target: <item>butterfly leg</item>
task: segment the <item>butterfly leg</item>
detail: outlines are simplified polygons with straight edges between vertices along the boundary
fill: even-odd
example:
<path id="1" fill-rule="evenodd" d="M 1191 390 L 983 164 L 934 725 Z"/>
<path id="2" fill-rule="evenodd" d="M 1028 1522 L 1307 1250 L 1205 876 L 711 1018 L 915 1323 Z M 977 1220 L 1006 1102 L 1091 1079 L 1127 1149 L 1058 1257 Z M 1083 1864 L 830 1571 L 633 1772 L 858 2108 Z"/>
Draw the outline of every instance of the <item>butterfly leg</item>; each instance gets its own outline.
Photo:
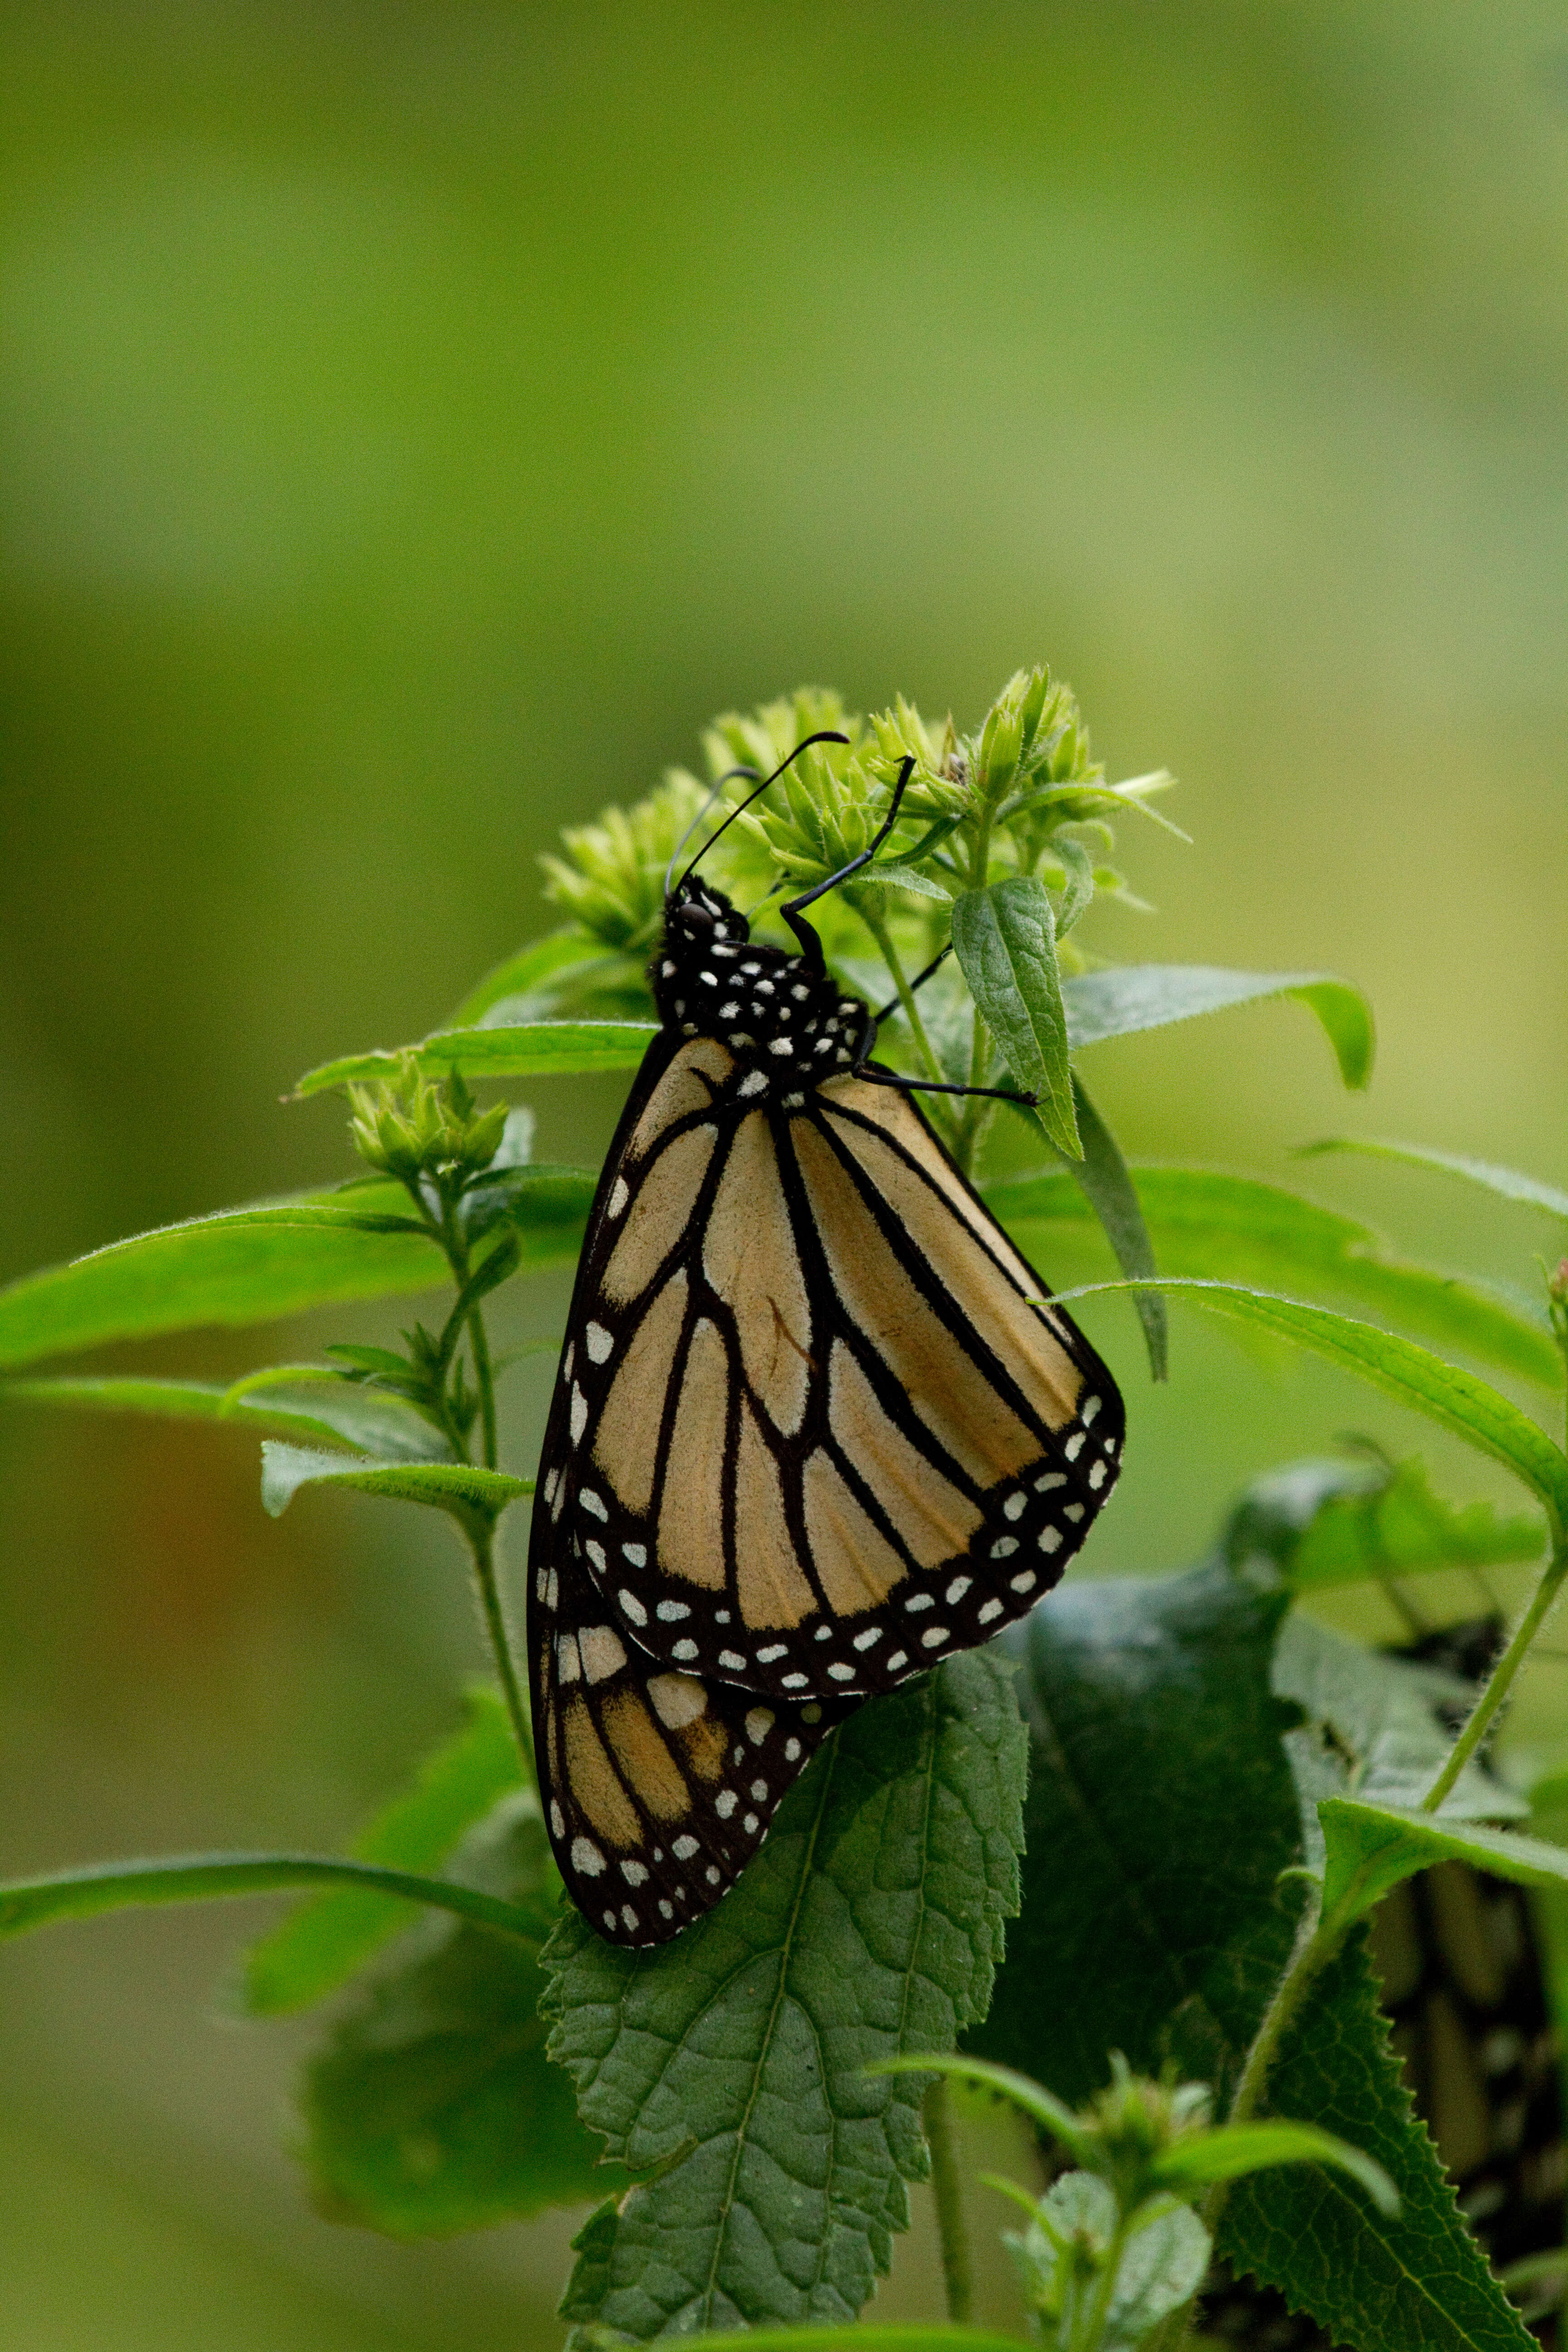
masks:
<path id="1" fill-rule="evenodd" d="M 963 1097 L 985 1097 L 1034 1108 L 1039 1099 L 1037 1093 L 962 1084 L 951 1084 L 922 1079 L 887 1070 L 863 1058 L 854 1065 L 849 1074 L 868 1083 L 884 1086 L 906 1092 L 928 1092 Z M 873 1035 L 866 1040 L 865 1052 L 869 1053 L 875 1041 Z"/>
<path id="2" fill-rule="evenodd" d="M 814 929 L 801 919 L 805 908 L 868 864 L 891 832 L 897 821 L 900 803 L 916 763 L 912 754 L 903 760 L 885 819 L 867 848 L 836 873 L 781 907 L 779 912 L 793 932 L 810 967 L 816 972 L 825 970 L 825 961 L 820 940 Z"/>

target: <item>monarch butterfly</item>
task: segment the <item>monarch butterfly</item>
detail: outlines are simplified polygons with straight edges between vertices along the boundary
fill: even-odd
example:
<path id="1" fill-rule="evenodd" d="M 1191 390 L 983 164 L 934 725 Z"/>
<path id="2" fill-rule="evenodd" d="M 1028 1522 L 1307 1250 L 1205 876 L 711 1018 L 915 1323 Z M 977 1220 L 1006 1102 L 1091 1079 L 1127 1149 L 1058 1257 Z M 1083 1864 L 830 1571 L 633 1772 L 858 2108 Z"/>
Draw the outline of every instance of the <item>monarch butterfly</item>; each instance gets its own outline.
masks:
<path id="1" fill-rule="evenodd" d="M 780 909 L 800 952 L 751 940 L 748 919 L 695 873 L 666 885 L 662 945 L 649 970 L 660 1025 L 632 1087 L 591 1211 L 542 1450 L 529 1561 L 530 1665 L 542 1799 L 554 1852 L 572 1898 L 609 1939 L 635 1946 L 666 1940 L 713 1905 L 759 1846 L 783 1792 L 853 1706 L 1020 1618 L 1059 1576 L 1114 1486 L 1125 1423 L 1111 1377 L 992 1218 L 910 1098 L 916 1083 L 869 1060 L 880 1018 L 833 980 L 804 908 L 867 863 L 891 831 L 914 761 L 904 761 L 881 829 L 860 857 Z"/>

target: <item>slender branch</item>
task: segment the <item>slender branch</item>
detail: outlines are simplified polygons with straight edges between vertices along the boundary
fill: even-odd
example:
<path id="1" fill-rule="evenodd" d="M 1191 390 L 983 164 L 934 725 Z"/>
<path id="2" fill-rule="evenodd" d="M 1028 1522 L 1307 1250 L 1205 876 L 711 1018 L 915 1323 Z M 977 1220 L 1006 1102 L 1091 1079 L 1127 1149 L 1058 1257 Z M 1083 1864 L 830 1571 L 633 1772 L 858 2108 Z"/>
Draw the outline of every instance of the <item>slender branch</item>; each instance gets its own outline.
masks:
<path id="1" fill-rule="evenodd" d="M 480 1406 L 484 1466 L 493 1469 L 498 1466 L 497 1423 L 493 1372 L 481 1308 L 477 1304 L 468 1318 L 468 1329 Z"/>
<path id="2" fill-rule="evenodd" d="M 898 998 L 931 1076 L 940 1082 L 946 1076 L 926 1033 L 912 990 L 906 976 L 887 921 L 880 911 L 862 906 L 859 911 L 886 963 L 896 988 Z"/>
<path id="3" fill-rule="evenodd" d="M 482 1532 L 470 1528 L 469 1537 L 480 1607 L 527 1780 L 537 1790 L 538 1776 L 528 1703 L 519 1683 L 500 1597 L 494 1557 L 494 1527 Z"/>
<path id="4" fill-rule="evenodd" d="M 973 2265 L 968 2231 L 963 2209 L 962 2176 L 949 2084 L 945 2077 L 938 2077 L 925 2096 L 922 2118 L 932 2162 L 931 2179 L 936 2206 L 948 2318 L 960 2325 L 970 2320 L 973 2307 Z"/>
<path id="5" fill-rule="evenodd" d="M 1435 1781 L 1421 1801 L 1420 1811 L 1436 1811 L 1453 1788 L 1462 1771 L 1485 1736 L 1536 1637 L 1559 1596 L 1568 1571 L 1568 1548 L 1558 1548 L 1547 1564 L 1530 1605 L 1508 1645 L 1498 1661 Z"/>

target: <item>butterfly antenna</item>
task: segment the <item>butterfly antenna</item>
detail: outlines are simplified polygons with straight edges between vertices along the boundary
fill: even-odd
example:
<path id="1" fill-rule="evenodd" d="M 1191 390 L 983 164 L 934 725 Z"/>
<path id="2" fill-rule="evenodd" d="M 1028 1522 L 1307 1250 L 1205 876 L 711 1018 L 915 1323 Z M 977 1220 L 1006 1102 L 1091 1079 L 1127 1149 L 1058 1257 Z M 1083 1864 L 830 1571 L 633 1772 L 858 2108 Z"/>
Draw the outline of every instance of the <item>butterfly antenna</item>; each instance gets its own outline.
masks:
<path id="1" fill-rule="evenodd" d="M 692 835 L 710 814 L 727 783 L 738 777 L 756 778 L 755 768 L 742 764 L 731 769 L 718 778 L 676 844 L 668 865 L 664 890 L 666 899 L 671 895 L 673 875 L 676 863 Z"/>
<path id="2" fill-rule="evenodd" d="M 685 882 L 731 824 L 781 776 L 805 750 L 817 743 L 831 742 L 847 745 L 850 739 L 837 730 L 821 730 L 802 740 L 768 776 L 757 783 L 752 790 L 729 814 L 695 856 L 681 877 L 681 884 Z M 741 769 L 730 772 L 755 774 L 753 770 Z M 670 892 L 667 877 L 667 898 Z"/>

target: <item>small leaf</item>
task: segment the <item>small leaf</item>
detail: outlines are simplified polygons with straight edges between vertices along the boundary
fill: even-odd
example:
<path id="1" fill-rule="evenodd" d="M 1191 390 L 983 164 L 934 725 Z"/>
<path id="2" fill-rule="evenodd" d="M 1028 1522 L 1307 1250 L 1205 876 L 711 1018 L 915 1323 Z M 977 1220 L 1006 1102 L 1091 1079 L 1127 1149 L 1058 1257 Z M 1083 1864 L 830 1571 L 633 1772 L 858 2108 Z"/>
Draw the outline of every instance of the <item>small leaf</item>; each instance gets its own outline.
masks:
<path id="1" fill-rule="evenodd" d="M 1474 1568 L 1540 1559 L 1545 1543 L 1545 1527 L 1537 1517 L 1503 1517 L 1486 1501 L 1456 1509 L 1433 1492 L 1419 1456 L 1396 1465 L 1305 1460 L 1256 1480 L 1233 1515 L 1223 1540 L 1227 1556 L 1237 1568 L 1249 1557 L 1266 1553 L 1297 1593 L 1451 1568 Z"/>
<path id="2" fill-rule="evenodd" d="M 668 2167 L 623 2201 L 612 2242 L 599 2231 L 572 2288 L 568 2309 L 644 2341 L 662 2333 L 699 2334 L 710 2325 L 852 2321 L 889 2262 L 892 2233 L 908 2226 L 905 2184 L 927 2169 L 915 2085 L 867 2080 L 867 2063 L 904 2051 L 951 2048 L 956 2031 L 983 2014 L 1016 1893 L 1024 1742 L 1006 1669 L 984 1651 L 967 1653 L 861 1709 L 835 1736 L 782 1803 L 769 1839 L 731 1895 L 671 1945 L 639 1950 L 604 1944 L 578 1914 L 566 1916 L 548 1948 L 553 2053 L 578 2082 L 582 2117 L 632 2168 Z"/>
<path id="3" fill-rule="evenodd" d="M 1319 1307 L 1227 1283 L 1160 1276 L 1161 1287 L 1187 1293 L 1211 1310 L 1268 1330 L 1355 1374 L 1500 1462 L 1533 1490 L 1545 1506 L 1555 1538 L 1561 1538 L 1568 1520 L 1568 1460 L 1535 1423 L 1491 1387 L 1401 1337 Z M 1063 1302 L 1098 1291 L 1131 1287 L 1120 1283 L 1090 1286 L 1057 1294 Z"/>
<path id="4" fill-rule="evenodd" d="M 447 1032 L 477 1026 L 492 1007 L 507 998 L 531 994 L 576 964 L 604 960 L 602 946 L 591 934 L 569 924 L 528 945 L 490 970 L 460 1003 L 443 1025 Z"/>
<path id="5" fill-rule="evenodd" d="M 1226 1277 L 1260 1287 L 1331 1288 L 1386 1317 L 1502 1370 L 1555 1391 L 1561 1387 L 1563 1366 L 1543 1316 L 1532 1322 L 1482 1286 L 1393 1257 L 1372 1229 L 1290 1192 L 1255 1181 L 1206 1171 L 1140 1166 L 1134 1171 L 1140 1202 L 1163 1268 L 1175 1276 Z M 1001 1179 L 984 1188 L 989 1206 L 1009 1226 L 1043 1218 L 1056 1224 L 1086 1223 L 1083 1200 L 1060 1169 Z"/>
<path id="6" fill-rule="evenodd" d="M 1450 1174 L 1467 1181 L 1512 1202 L 1533 1206 L 1568 1220 L 1568 1192 L 1521 1172 L 1499 1165 L 1419 1146 L 1359 1138 L 1331 1138 L 1300 1148 L 1299 1156 L 1310 1157 L 1339 1152 L 1353 1152 Z"/>
<path id="7" fill-rule="evenodd" d="M 1156 1274 L 1159 1269 L 1134 1181 L 1115 1138 L 1088 1097 L 1076 1072 L 1072 1079 L 1077 1124 L 1082 1145 L 1082 1159 L 1075 1160 L 1063 1154 L 1063 1163 L 1097 1215 L 1124 1275 L 1131 1278 Z M 1132 1302 L 1143 1329 L 1152 1380 L 1164 1381 L 1168 1366 L 1168 1328 L 1164 1300 L 1157 1290 L 1133 1291 Z"/>
<path id="8" fill-rule="evenodd" d="M 369 1889 L 398 1899 L 447 1911 L 539 1947 L 538 1913 L 447 1881 L 346 1859 L 277 1854 L 219 1854 L 170 1857 L 157 1862 L 100 1864 L 33 1880 L 0 1885 L 0 1937 L 24 1933 L 63 1919 L 89 1917 L 121 1910 L 342 1884 Z"/>
<path id="9" fill-rule="evenodd" d="M 594 2143 L 574 2116 L 569 2084 L 546 2059 L 538 1998 L 544 1982 L 534 1950 L 474 1927 L 429 1921 L 419 1947 L 369 1984 L 308 2067 L 302 2101 L 309 2135 L 305 2153 L 319 2203 L 329 2215 L 402 2238 L 449 2235 L 583 2200 L 605 2186 Z M 545 1904 L 552 1880 L 542 1824 L 532 1799 L 519 1790 L 465 1840 L 450 1866 L 454 1877 L 532 1914 Z"/>
<path id="10" fill-rule="evenodd" d="M 523 1076 L 576 1075 L 637 1067 L 658 1030 L 642 1023 L 584 1022 L 536 1022 L 510 1026 L 464 1028 L 437 1033 L 415 1046 L 346 1056 L 305 1074 L 294 1090 L 297 1100 L 351 1083 L 394 1082 L 410 1065 L 420 1076 L 442 1076 L 456 1069 L 478 1080 Z"/>
<path id="11" fill-rule="evenodd" d="M 1067 1028 L 1056 952 L 1054 912 L 1044 885 L 1033 877 L 1013 876 L 982 889 L 963 893 L 952 904 L 953 948 L 974 1001 L 1020 1086 L 1038 1095 L 1037 1114 L 1056 1147 L 1073 1160 L 1083 1156 L 1073 1109 Z"/>
<path id="12" fill-rule="evenodd" d="M 531 1495 L 534 1482 L 466 1464 L 366 1463 L 268 1441 L 263 1444 L 262 1499 L 268 1515 L 279 1517 L 302 1486 L 312 1485 L 336 1486 L 445 1509 L 466 1526 L 476 1519 L 488 1528 L 510 1501 Z"/>
<path id="13" fill-rule="evenodd" d="M 445 1458 L 449 1451 L 444 1440 L 426 1423 L 388 1398 L 375 1398 L 335 1381 L 312 1401 L 310 1412 L 245 1394 L 236 1399 L 231 1384 L 123 1376 L 85 1377 L 58 1376 L 0 1381 L 0 1403 L 29 1402 L 68 1408 L 203 1422 L 305 1442 L 345 1442 L 382 1458 L 403 1454 L 411 1460 Z M 300 1377 L 301 1367 L 280 1368 Z"/>
<path id="14" fill-rule="evenodd" d="M 1106 1038 L 1162 1026 L 1244 1003 L 1282 997 L 1301 1001 L 1317 1015 L 1335 1052 L 1345 1086 L 1363 1089 L 1370 1078 L 1375 1047 L 1371 1009 L 1360 990 L 1329 973 L 1251 973 L 1212 967 L 1150 964 L 1120 967 L 1070 978 L 1062 987 L 1070 1042 L 1074 1051 Z"/>
<path id="15" fill-rule="evenodd" d="M 925 874 L 913 866 L 900 861 L 874 865 L 850 887 L 858 891 L 880 886 L 892 887 L 943 903 L 951 903 L 954 894 L 933 877 Z"/>
<path id="16" fill-rule="evenodd" d="M 1568 1849 L 1509 1831 L 1482 1827 L 1447 1816 L 1336 1796 L 1320 1803 L 1319 1812 L 1327 1846 L 1323 1902 L 1325 1918 L 1357 1918 L 1403 1879 L 1442 1860 L 1460 1860 L 1483 1872 L 1522 1885 L 1558 1891 L 1568 1885 Z"/>
<path id="17" fill-rule="evenodd" d="M 468 1693 L 469 1719 L 464 1728 L 423 1762 L 411 1788 L 383 1809 L 353 1844 L 356 1860 L 426 1873 L 441 1864 L 462 1835 L 520 1780 L 519 1757 L 510 1720 L 499 1696 L 478 1686 Z M 252 2016 L 281 2015 L 305 2008 L 336 1989 L 416 1916 L 407 1904 L 368 1886 L 337 1888 L 299 1906 L 247 1952 L 241 1988 L 244 2005 Z"/>
<path id="18" fill-rule="evenodd" d="M 1310 1987 L 1282 2043 L 1269 2083 L 1270 2102 L 1283 2116 L 1317 2125 L 1374 2159 L 1391 2178 L 1401 2202 L 1394 2217 L 1370 2211 L 1363 2195 L 1335 2170 L 1306 2165 L 1237 2182 L 1229 2193 L 1216 2232 L 1218 2250 L 1238 2276 L 1249 2273 L 1283 2294 L 1290 2309 L 1309 2313 L 1335 2345 L 1421 2347 L 1421 2352 L 1531 2352 L 1531 2344 L 1458 2210 L 1431 2140 L 1413 2116 L 1360 1932 Z"/>
<path id="19" fill-rule="evenodd" d="M 1082 2120 L 1068 2105 L 1030 2077 L 1006 2066 L 964 2055 L 925 2053 L 886 2059 L 866 2069 L 870 2076 L 932 2074 L 982 2085 L 1006 2099 L 1052 2137 L 1059 2141 L 1080 2164 L 1089 2162 L 1092 2139 Z"/>
<path id="20" fill-rule="evenodd" d="M 904 2323 L 858 2323 L 849 2337 L 842 2326 L 727 2330 L 702 2335 L 703 2352 L 1021 2352 L 1020 2338 L 963 2325 Z M 618 2352 L 627 2340 L 619 2330 L 589 2324 L 572 2336 L 570 2352 Z M 599 2214 L 572 2243 L 584 2249 Z M 575 2316 L 574 2306 L 563 2305 L 563 2316 Z"/>
<path id="21" fill-rule="evenodd" d="M 1058 940 L 1068 935 L 1093 900 L 1097 880 L 1089 856 L 1081 843 L 1060 832 L 1051 838 L 1050 855 L 1060 861 L 1066 872 L 1066 885 L 1056 915 L 1057 936 Z"/>
<path id="22" fill-rule="evenodd" d="M 1363 2189 L 1379 2211 L 1390 2217 L 1399 2212 L 1399 2196 L 1384 2168 L 1355 2147 L 1314 2126 L 1281 2121 L 1222 2126 L 1178 2142 L 1153 2166 L 1155 2179 L 1182 2194 L 1217 2181 L 1237 2179 L 1262 2169 L 1307 2162 L 1323 2164 L 1345 2172 Z"/>

